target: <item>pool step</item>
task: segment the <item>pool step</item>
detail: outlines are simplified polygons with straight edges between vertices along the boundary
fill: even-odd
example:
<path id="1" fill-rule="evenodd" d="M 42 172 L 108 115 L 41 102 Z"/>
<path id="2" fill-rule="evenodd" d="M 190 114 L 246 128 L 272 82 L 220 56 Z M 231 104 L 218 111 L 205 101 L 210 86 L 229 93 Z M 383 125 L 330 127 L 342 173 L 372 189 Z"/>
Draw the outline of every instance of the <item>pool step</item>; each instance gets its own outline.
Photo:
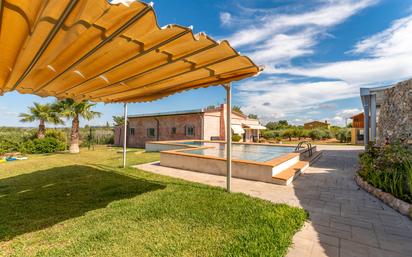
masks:
<path id="1" fill-rule="evenodd" d="M 309 167 L 309 165 L 313 163 L 321 157 L 322 153 L 322 151 L 316 151 L 310 158 L 303 160 L 299 161 L 295 164 L 279 173 L 273 176 L 272 176 L 274 183 L 281 185 L 288 185 L 297 177 L 307 168 Z"/>

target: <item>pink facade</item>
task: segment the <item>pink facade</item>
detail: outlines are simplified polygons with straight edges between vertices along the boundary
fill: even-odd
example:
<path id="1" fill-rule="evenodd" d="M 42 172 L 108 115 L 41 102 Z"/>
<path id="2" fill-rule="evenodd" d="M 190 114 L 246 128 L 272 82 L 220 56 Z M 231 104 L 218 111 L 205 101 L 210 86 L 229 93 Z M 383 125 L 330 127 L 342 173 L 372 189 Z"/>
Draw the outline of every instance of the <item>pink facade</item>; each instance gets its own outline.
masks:
<path id="1" fill-rule="evenodd" d="M 226 128 L 226 121 L 225 123 L 226 114 L 225 105 L 221 105 L 219 108 L 208 110 L 204 109 L 171 113 L 163 113 L 148 115 L 128 116 L 128 126 L 127 145 L 130 147 L 144 147 L 147 141 L 193 140 L 225 140 Z M 232 126 L 245 126 L 244 133 L 241 135 L 245 141 L 249 142 L 255 140 L 258 136 L 258 130 L 246 128 L 249 123 L 255 126 L 259 125 L 258 121 L 253 119 L 249 119 L 245 116 L 236 112 L 232 112 Z M 115 145 L 121 146 L 123 142 L 123 128 L 117 127 L 115 130 Z"/>

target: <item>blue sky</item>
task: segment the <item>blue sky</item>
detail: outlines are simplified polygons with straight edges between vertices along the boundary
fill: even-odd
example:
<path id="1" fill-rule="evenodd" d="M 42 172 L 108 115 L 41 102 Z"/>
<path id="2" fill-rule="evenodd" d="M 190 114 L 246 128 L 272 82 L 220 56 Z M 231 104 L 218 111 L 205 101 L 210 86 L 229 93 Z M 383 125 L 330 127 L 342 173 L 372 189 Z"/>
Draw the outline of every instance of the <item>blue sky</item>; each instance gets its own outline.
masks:
<path id="1" fill-rule="evenodd" d="M 310 1 L 288 0 L 156 0 L 154 5 L 160 25 L 177 24 L 188 26 L 192 25 L 195 33 L 204 32 L 216 39 L 228 39 L 234 47 L 242 53 L 249 56 L 258 64 L 265 66 L 265 71 L 257 77 L 234 83 L 233 103 L 241 106 L 244 112 L 258 114 L 263 121 L 286 119 L 298 125 L 310 120 L 327 120 L 335 124 L 344 124 L 347 117 L 361 111 L 359 88 L 389 84 L 412 77 L 412 0 L 314 0 Z M 155 102 L 129 105 L 129 112 L 133 114 L 201 108 L 213 104 L 223 103 L 226 92 L 220 87 L 211 87 L 181 93 Z M 18 118 L 18 114 L 25 111 L 32 102 L 51 102 L 55 99 L 8 93 L 0 97 L 0 126 L 22 126 Z M 81 124 L 106 124 L 106 121 L 112 122 L 112 115 L 122 115 L 122 104 L 98 104 L 96 109 L 104 114 L 101 118 Z M 24 124 L 24 126 L 33 126 L 37 124 Z"/>

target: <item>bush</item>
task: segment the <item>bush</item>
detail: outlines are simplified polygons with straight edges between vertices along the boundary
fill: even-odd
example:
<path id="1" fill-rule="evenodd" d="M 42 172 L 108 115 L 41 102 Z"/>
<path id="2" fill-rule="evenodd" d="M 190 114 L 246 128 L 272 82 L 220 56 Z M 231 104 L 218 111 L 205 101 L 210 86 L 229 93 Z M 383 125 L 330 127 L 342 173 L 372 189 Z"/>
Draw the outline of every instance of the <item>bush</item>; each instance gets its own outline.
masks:
<path id="1" fill-rule="evenodd" d="M 237 142 L 238 142 L 243 138 L 239 135 L 237 134 L 233 134 L 235 135 L 232 135 L 232 141 Z"/>
<path id="2" fill-rule="evenodd" d="M 316 129 L 309 131 L 308 136 L 313 140 L 319 140 L 323 138 L 323 131 L 321 130 Z"/>
<path id="3" fill-rule="evenodd" d="M 402 146 L 399 144 L 394 144 L 382 147 L 376 147 L 369 145 L 366 151 L 360 155 L 360 162 L 361 166 L 358 174 L 369 183 L 376 187 L 401 199 L 412 203 L 412 166 L 411 162 L 412 158 L 412 154 L 407 147 Z"/>
<path id="4" fill-rule="evenodd" d="M 270 139 L 274 139 L 282 136 L 282 132 L 278 130 L 265 130 L 261 132 L 262 137 L 269 140 Z"/>
<path id="5" fill-rule="evenodd" d="M 61 142 L 67 143 L 67 137 L 66 132 L 65 134 L 62 130 L 48 129 L 47 128 L 45 135 L 46 138 L 52 138 L 56 139 Z"/>
<path id="6" fill-rule="evenodd" d="M 340 141 L 342 143 L 346 143 L 351 142 L 351 133 L 350 129 L 346 128 L 342 128 L 342 129 L 337 130 L 335 135 L 336 139 Z"/>
<path id="7" fill-rule="evenodd" d="M 54 138 L 48 137 L 50 138 L 39 139 L 35 139 L 31 141 L 27 141 L 24 145 L 24 152 L 35 154 L 47 153 L 51 153 L 66 150 L 66 144 Z"/>

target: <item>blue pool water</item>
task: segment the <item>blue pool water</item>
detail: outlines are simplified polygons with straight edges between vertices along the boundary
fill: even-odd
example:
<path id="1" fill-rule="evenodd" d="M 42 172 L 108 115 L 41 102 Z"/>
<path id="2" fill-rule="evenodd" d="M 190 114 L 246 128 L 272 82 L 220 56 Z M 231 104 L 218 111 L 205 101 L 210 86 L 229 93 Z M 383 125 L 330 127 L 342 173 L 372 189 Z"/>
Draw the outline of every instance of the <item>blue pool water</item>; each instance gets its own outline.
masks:
<path id="1" fill-rule="evenodd" d="M 200 141 L 178 141 L 176 142 L 172 142 L 170 143 L 178 144 L 187 145 L 202 146 L 204 145 L 204 142 Z"/>
<path id="2" fill-rule="evenodd" d="M 269 146 L 265 145 L 259 145 L 237 144 L 232 144 L 232 158 L 239 160 L 247 160 L 261 162 L 265 162 L 285 154 L 290 153 L 294 151 L 294 147 Z M 199 149 L 191 150 L 187 150 L 181 151 L 186 153 L 225 158 L 226 158 L 226 144 L 220 143 L 196 142 L 206 146 L 213 146 L 213 148 Z"/>

